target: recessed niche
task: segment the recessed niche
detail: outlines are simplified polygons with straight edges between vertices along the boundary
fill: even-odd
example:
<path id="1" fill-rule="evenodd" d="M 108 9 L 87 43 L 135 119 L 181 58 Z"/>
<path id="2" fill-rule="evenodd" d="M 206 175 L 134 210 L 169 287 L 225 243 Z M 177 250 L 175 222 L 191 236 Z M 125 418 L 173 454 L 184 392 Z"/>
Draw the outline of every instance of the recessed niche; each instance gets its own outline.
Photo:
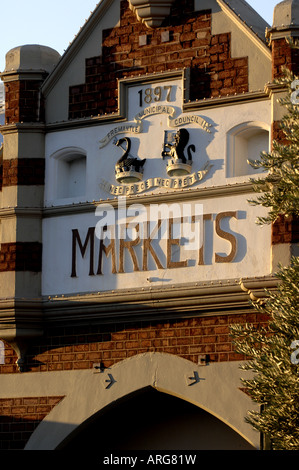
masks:
<path id="1" fill-rule="evenodd" d="M 227 168 L 226 172 L 228 177 L 239 176 L 244 176 L 248 175 L 252 176 L 263 171 L 261 169 L 254 169 L 248 162 L 248 160 L 260 160 L 261 151 L 269 151 L 269 130 L 268 126 L 262 123 L 252 122 L 247 122 L 239 125 L 230 130 L 227 135 Z"/>
<path id="2" fill-rule="evenodd" d="M 83 196 L 86 194 L 86 155 L 77 149 L 64 149 L 64 151 L 55 155 L 56 163 L 56 199 L 75 198 Z"/>

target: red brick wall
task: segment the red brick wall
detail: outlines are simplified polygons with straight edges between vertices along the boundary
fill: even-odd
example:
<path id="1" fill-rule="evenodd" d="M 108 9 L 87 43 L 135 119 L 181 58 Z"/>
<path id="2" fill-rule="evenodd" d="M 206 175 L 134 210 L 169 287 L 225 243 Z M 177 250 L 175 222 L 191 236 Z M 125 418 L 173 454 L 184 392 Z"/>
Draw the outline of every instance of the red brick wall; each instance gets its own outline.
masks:
<path id="1" fill-rule="evenodd" d="M 299 219 L 291 216 L 287 217 L 283 216 L 280 216 L 277 221 L 272 224 L 272 245 L 283 243 L 299 243 Z"/>
<path id="2" fill-rule="evenodd" d="M 174 5 L 170 16 L 159 29 L 150 30 L 138 20 L 133 12 L 129 9 L 127 0 L 122 0 L 121 5 L 120 27 L 104 30 L 103 35 L 102 56 L 93 57 L 86 60 L 86 78 L 85 83 L 70 87 L 69 106 L 69 115 L 71 119 L 101 114 L 116 112 L 118 107 L 118 99 L 117 78 L 131 77 L 149 73 L 160 72 L 190 67 L 191 76 L 190 100 L 212 97 L 231 95 L 248 91 L 248 58 L 232 58 L 230 50 L 230 33 L 211 35 L 211 15 L 210 11 L 193 12 L 193 2 L 189 0 L 182 0 Z M 139 46 L 139 36 L 147 35 L 147 45 Z M 161 33 L 169 32 L 169 41 L 163 43 Z M 179 3 L 180 9 L 176 10 Z"/>
<path id="3" fill-rule="evenodd" d="M 42 158 L 23 158 L 17 159 L 4 160 L 3 162 L 2 183 L 2 187 L 6 186 L 19 185 L 43 185 L 45 176 L 45 160 Z"/>
<path id="4" fill-rule="evenodd" d="M 299 49 L 291 48 L 284 38 L 280 38 L 282 39 L 277 39 L 272 42 L 272 75 L 273 79 L 277 78 L 281 76 L 283 67 L 286 67 L 294 72 L 295 76 L 299 74 Z"/>
<path id="5" fill-rule="evenodd" d="M 229 332 L 229 328 L 232 323 L 264 323 L 267 319 L 253 311 L 247 314 L 233 315 L 217 315 L 176 320 L 131 323 L 85 327 L 70 327 L 47 329 L 45 335 L 42 340 L 36 340 L 28 352 L 26 370 L 37 372 L 72 370 L 92 368 L 94 363 L 103 362 L 105 367 L 109 367 L 118 362 L 135 355 L 148 352 L 162 352 L 176 355 L 191 361 L 197 364 L 202 354 L 209 354 L 211 362 L 220 362 L 238 360 L 242 359 L 240 355 L 235 353 Z M 18 372 L 15 363 L 16 357 L 12 350 L 7 346 L 5 357 L 5 364 L 0 366 L 0 373 L 4 374 Z"/>
<path id="6" fill-rule="evenodd" d="M 294 216 L 286 217 L 282 215 L 272 224 L 272 245 L 283 243 L 299 243 L 299 219 Z M 272 124 L 272 141 L 276 141 L 283 145 L 288 145 L 288 141 L 279 121 L 274 121 Z"/>
<path id="7" fill-rule="evenodd" d="M 26 372 L 44 372 L 87 369 L 92 369 L 94 364 L 102 362 L 105 367 L 109 367 L 118 362 L 141 353 L 152 352 L 162 352 L 176 355 L 198 364 L 202 355 L 209 355 L 210 362 L 238 361 L 245 358 L 235 352 L 229 333 L 229 326 L 233 323 L 254 323 L 265 324 L 268 319 L 254 311 L 248 314 L 232 315 L 217 315 L 176 320 L 131 323 L 114 325 L 82 327 L 68 327 L 48 329 L 42 340 L 35 340 L 28 353 Z M 19 449 L 23 448 L 31 434 L 40 422 L 63 397 L 36 397 L 34 398 L 18 398 L 0 399 L 0 449 Z M 0 365 L 0 374 L 19 373 L 15 362 L 17 358 L 13 350 L 5 343 L 5 364 Z"/>
<path id="8" fill-rule="evenodd" d="M 37 122 L 39 119 L 43 121 L 44 114 L 41 97 L 39 93 L 41 84 L 40 80 L 18 80 L 5 83 L 5 123 L 9 124 L 21 122 Z"/>
<path id="9" fill-rule="evenodd" d="M 0 399 L 0 450 L 18 450 L 23 449 L 26 443 L 37 426 L 61 400 L 63 397 L 33 397 L 16 398 Z"/>
<path id="10" fill-rule="evenodd" d="M 287 145 L 288 141 L 287 142 L 286 136 L 281 126 L 281 121 L 274 121 L 272 124 L 272 143 L 274 140 L 276 141 L 280 143 L 280 144 Z"/>
<path id="11" fill-rule="evenodd" d="M 231 40 L 230 33 L 211 35 L 211 15 L 209 11 L 193 13 L 193 1 L 181 0 L 184 5 L 184 15 L 178 14 L 177 3 L 161 28 L 157 30 L 148 30 L 128 7 L 128 1 L 122 0 L 121 5 L 121 17 L 120 26 L 103 32 L 103 55 L 86 59 L 86 82 L 70 88 L 69 115 L 71 119 L 117 111 L 117 78 L 190 67 L 191 75 L 190 100 L 234 94 L 248 91 L 248 58 L 232 58 L 230 46 Z M 47 328 L 44 337 L 33 342 L 26 358 L 26 372 L 40 372 L 91 369 L 94 363 L 102 362 L 106 368 L 124 359 L 146 352 L 162 352 L 176 355 L 198 364 L 202 355 L 209 354 L 211 362 L 239 361 L 244 358 L 236 353 L 229 334 L 229 328 L 232 323 L 266 323 L 266 318 L 250 310 L 248 314 L 237 315 L 224 312 L 224 314 L 165 321 L 141 321 L 137 323 L 107 325 L 103 326 Z M 30 435 L 39 423 L 63 397 L 45 397 L 27 398 L 0 399 L 0 449 L 10 449 L 23 448 Z M 6 123 L 36 121 L 40 82 L 21 81 L 6 83 Z M 41 244 L 9 243 L 1 245 L 0 258 L 0 271 L 19 270 L 41 271 Z M 11 160 L 3 165 L 3 185 L 24 184 L 43 184 L 44 164 L 42 159 L 24 159 L 24 162 Z M 19 373 L 15 362 L 17 358 L 13 350 L 6 343 L 4 364 L 0 365 L 0 374 Z M 147 45 L 139 47 L 139 36 L 147 34 Z M 169 33 L 169 41 L 164 43 L 161 37 L 161 31 Z M 285 234 L 290 226 L 284 220 Z"/>
<path id="12" fill-rule="evenodd" d="M 1 243 L 0 248 L 0 272 L 17 271 L 22 271 L 41 272 L 42 256 L 42 244 L 38 242 L 19 242 L 15 243 Z"/>

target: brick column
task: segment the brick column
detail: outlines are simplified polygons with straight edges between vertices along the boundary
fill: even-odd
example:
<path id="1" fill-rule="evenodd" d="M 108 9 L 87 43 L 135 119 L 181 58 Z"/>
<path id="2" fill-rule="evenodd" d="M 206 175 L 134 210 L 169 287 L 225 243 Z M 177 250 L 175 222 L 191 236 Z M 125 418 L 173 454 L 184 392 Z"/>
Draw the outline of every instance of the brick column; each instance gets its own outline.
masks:
<path id="1" fill-rule="evenodd" d="M 284 66 L 290 70 L 297 76 L 299 72 L 299 52 L 298 48 L 291 47 L 290 43 L 293 42 L 294 44 L 298 41 L 299 35 L 299 0 L 285 0 L 276 5 L 274 9 L 273 22 L 273 26 L 266 30 L 266 37 L 267 37 L 272 50 L 272 78 L 273 80 L 281 76 Z"/>
<path id="2" fill-rule="evenodd" d="M 272 50 L 272 80 L 278 79 L 283 73 L 283 68 L 287 68 L 298 76 L 299 72 L 299 49 L 292 47 L 290 43 L 298 44 L 299 38 L 299 0 L 286 0 L 275 6 L 273 18 L 273 26 L 265 32 Z M 286 218 L 282 215 L 272 226 L 272 261 L 273 269 L 276 270 L 278 263 L 288 264 L 291 256 L 294 252 L 295 246 L 299 242 L 298 231 L 298 221 L 293 217 Z M 278 103 L 278 99 L 285 96 L 285 88 L 272 84 L 272 139 L 286 145 L 287 144 L 285 135 L 281 128 L 280 122 L 287 110 Z"/>
<path id="3" fill-rule="evenodd" d="M 40 91 L 41 85 L 56 64 L 60 56 L 55 50 L 42 46 L 22 46 L 13 49 L 6 54 L 6 69 L 1 75 L 5 88 L 5 124 L 2 130 L 3 138 L 2 193 L 0 213 L 1 227 L 0 244 L 0 337 L 12 345 L 17 352 L 21 366 L 28 342 L 31 338 L 41 334 L 41 297 L 42 243 L 42 216 L 45 162 L 44 157 L 44 109 L 42 96 Z"/>

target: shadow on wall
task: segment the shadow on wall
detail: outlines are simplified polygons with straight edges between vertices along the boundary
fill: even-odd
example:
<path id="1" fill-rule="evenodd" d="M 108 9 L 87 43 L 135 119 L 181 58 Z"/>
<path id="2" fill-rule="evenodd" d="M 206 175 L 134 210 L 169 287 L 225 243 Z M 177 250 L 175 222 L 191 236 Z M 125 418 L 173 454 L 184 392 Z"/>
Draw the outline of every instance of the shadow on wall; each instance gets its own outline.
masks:
<path id="1" fill-rule="evenodd" d="M 192 450 L 256 450 L 246 441 L 229 427 L 212 415 L 190 403 L 178 398 L 158 391 L 149 387 L 116 402 L 95 415 L 80 426 L 60 445 L 59 450 L 84 452 L 128 450 L 179 450 L 183 449 Z"/>
<path id="2" fill-rule="evenodd" d="M 11 450 L 22 450 L 24 449 L 32 434 L 41 422 L 53 408 L 57 404 L 63 399 L 63 395 L 59 397 L 43 397 L 37 398 L 33 397 L 23 398 L 8 398 L 0 399 L 0 451 Z"/>
<path id="3" fill-rule="evenodd" d="M 0 451 L 23 450 L 26 444 L 32 433 L 40 423 L 40 420 L 28 419 L 17 418 L 13 416 L 3 416 L 2 414 L 0 421 Z"/>
<path id="4" fill-rule="evenodd" d="M 64 450 L 71 455 L 87 451 L 90 457 L 97 452 L 101 453 L 110 451 L 149 450 L 257 450 L 228 426 L 207 412 L 186 401 L 148 387 L 119 400 L 93 416 L 81 425 L 72 433 L 73 425 L 65 423 L 48 422 L 47 433 L 60 433 L 61 429 L 63 435 L 70 433 L 66 440 L 55 450 Z M 23 419 L 7 415 L 1 417 L 0 428 L 0 450 L 23 450 L 32 433 L 41 422 L 36 419 Z"/>

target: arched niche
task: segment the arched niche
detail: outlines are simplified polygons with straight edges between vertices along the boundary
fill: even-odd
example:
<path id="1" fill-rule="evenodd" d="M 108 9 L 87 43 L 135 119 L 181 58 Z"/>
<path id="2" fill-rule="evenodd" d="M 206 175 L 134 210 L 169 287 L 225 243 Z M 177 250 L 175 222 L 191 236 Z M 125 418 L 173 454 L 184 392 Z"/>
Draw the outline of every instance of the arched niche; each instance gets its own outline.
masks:
<path id="1" fill-rule="evenodd" d="M 50 190 L 51 194 L 47 198 L 53 200 L 72 199 L 75 201 L 85 196 L 86 192 L 86 152 L 82 149 L 78 147 L 67 147 L 57 151 L 50 156 L 49 163 L 51 179 Z"/>
<path id="2" fill-rule="evenodd" d="M 262 171 L 262 170 L 253 168 L 248 162 L 248 160 L 259 160 L 261 152 L 265 151 L 269 151 L 270 145 L 270 129 L 268 125 L 264 123 L 256 121 L 248 121 L 240 124 L 230 129 L 227 135 L 226 175 L 227 177 L 252 176 Z"/>

